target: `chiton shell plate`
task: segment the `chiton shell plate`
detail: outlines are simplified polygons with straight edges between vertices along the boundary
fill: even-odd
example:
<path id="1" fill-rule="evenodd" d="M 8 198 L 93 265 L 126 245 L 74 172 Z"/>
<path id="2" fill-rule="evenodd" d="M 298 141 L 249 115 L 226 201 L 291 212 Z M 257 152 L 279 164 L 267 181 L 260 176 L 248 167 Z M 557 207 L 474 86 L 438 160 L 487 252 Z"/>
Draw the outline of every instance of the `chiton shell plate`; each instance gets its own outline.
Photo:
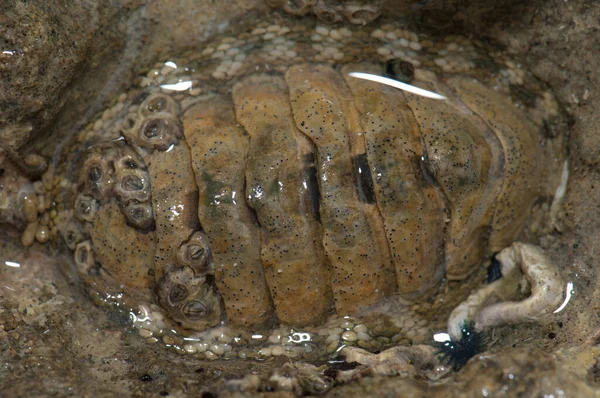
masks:
<path id="1" fill-rule="evenodd" d="M 321 324 L 330 314 L 349 315 L 394 295 L 410 302 L 433 292 L 442 278 L 465 279 L 491 255 L 510 244 L 521 232 L 536 199 L 554 194 L 564 154 L 561 139 L 545 134 L 543 126 L 557 114 L 557 106 L 544 86 L 499 52 L 457 37 L 444 40 L 413 32 L 400 25 L 334 28 L 278 17 L 214 38 L 200 50 L 191 50 L 150 71 L 74 139 L 54 172 L 69 186 L 54 198 L 60 208 L 57 231 L 71 250 L 81 280 L 99 294 L 122 292 L 132 308 L 141 303 L 157 303 L 180 330 L 201 331 L 223 323 L 250 331 L 281 324 L 302 327 Z M 349 76 L 350 71 L 390 76 L 447 97 L 443 100 L 431 99 Z M 515 93 L 527 92 L 527 101 Z"/>

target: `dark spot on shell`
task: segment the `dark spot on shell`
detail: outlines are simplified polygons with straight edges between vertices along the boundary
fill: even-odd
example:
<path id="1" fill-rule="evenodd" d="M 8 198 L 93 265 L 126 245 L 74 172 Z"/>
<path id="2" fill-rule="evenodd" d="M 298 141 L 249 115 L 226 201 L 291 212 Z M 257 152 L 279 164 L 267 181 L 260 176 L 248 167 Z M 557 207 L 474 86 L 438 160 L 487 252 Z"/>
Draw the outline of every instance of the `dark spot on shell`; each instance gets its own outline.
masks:
<path id="1" fill-rule="evenodd" d="M 190 245 L 188 248 L 188 254 L 189 258 L 193 260 L 197 260 L 201 258 L 202 257 L 204 253 L 204 249 L 200 246 L 194 245 Z"/>
<path id="2" fill-rule="evenodd" d="M 134 161 L 130 160 L 126 160 L 124 163 L 125 167 L 129 169 L 136 169 L 138 167 L 136 163 Z"/>
<path id="3" fill-rule="evenodd" d="M 130 213 L 133 218 L 139 220 L 143 218 L 145 214 L 145 212 L 142 208 L 138 207 L 132 208 Z"/>
<path id="4" fill-rule="evenodd" d="M 91 181 L 96 182 L 100 181 L 100 180 L 102 176 L 102 171 L 101 167 L 97 166 L 93 166 L 89 168 L 88 173 L 88 177 Z"/>
<path id="5" fill-rule="evenodd" d="M 177 303 L 182 301 L 187 297 L 189 293 L 187 287 L 183 286 L 185 285 L 178 284 L 174 286 L 170 289 L 169 296 L 169 300 L 173 303 Z"/>
<path id="6" fill-rule="evenodd" d="M 164 111 L 165 107 L 165 102 L 164 98 L 158 98 L 149 102 L 147 108 L 149 112 L 154 112 L 152 113 Z"/>
<path id="7" fill-rule="evenodd" d="M 491 263 L 488 269 L 487 279 L 487 283 L 490 284 L 499 279 L 502 278 L 501 265 L 494 255 L 492 259 Z"/>
<path id="8" fill-rule="evenodd" d="M 84 263 L 87 261 L 88 257 L 88 253 L 87 249 L 80 249 L 82 250 L 78 250 L 77 257 L 78 262 L 83 264 Z"/>
<path id="9" fill-rule="evenodd" d="M 145 137 L 150 138 L 154 138 L 158 136 L 159 135 L 160 127 L 157 121 L 153 121 L 149 123 L 148 124 L 143 133 Z"/>
<path id="10" fill-rule="evenodd" d="M 75 242 L 76 236 L 74 232 L 72 231 L 67 231 L 65 238 L 67 244 L 71 244 Z"/>
<path id="11" fill-rule="evenodd" d="M 126 191 L 138 191 L 142 189 L 143 189 L 144 185 L 142 180 L 138 177 L 133 175 L 125 175 L 121 183 L 121 187 Z"/>
<path id="12" fill-rule="evenodd" d="M 208 315 L 209 311 L 208 307 L 202 302 L 197 300 L 193 300 L 185 304 L 185 305 L 182 311 L 189 319 L 194 320 L 199 320 L 206 317 Z"/>
<path id="13" fill-rule="evenodd" d="M 402 60 L 398 59 L 394 59 L 387 62 L 385 66 L 385 72 L 387 76 L 393 79 L 403 82 L 407 83 L 411 82 L 414 78 L 414 67 L 412 63 Z"/>

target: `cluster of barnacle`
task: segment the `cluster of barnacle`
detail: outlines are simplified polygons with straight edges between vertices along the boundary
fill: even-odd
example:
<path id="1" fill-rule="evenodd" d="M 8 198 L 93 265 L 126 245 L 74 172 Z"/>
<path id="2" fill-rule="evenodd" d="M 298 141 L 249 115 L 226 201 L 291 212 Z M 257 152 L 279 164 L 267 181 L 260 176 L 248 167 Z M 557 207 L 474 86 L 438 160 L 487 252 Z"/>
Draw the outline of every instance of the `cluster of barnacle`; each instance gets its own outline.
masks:
<path id="1" fill-rule="evenodd" d="M 383 6 L 383 0 L 370 1 L 366 0 L 353 0 L 349 1 L 333 0 L 265 0 L 270 7 L 283 9 L 287 13 L 298 16 L 302 16 L 312 12 L 322 21 L 329 24 L 340 22 L 345 20 L 353 24 L 359 24 L 364 25 L 377 19 L 381 14 Z"/>
<path id="2" fill-rule="evenodd" d="M 153 241 L 156 227 L 156 218 L 152 203 L 151 175 L 157 174 L 150 171 L 154 154 L 164 152 L 177 145 L 182 136 L 182 128 L 177 104 L 168 95 L 156 94 L 148 97 L 136 110 L 125 117 L 119 129 L 128 143 L 118 140 L 101 140 L 91 144 L 83 156 L 84 160 L 75 179 L 76 198 L 72 210 L 63 212 L 60 231 L 69 248 L 74 251 L 74 262 L 80 274 L 85 279 L 94 272 L 99 255 L 106 257 L 96 251 L 101 250 L 107 252 L 116 244 L 109 235 L 111 228 L 120 234 L 125 226 L 120 224 L 112 210 L 120 209 L 133 238 L 137 239 L 141 234 Z M 179 248 L 176 262 L 148 272 L 157 272 L 156 290 L 160 305 L 167 309 L 174 320 L 182 322 L 211 319 L 212 324 L 219 322 L 220 311 L 211 312 L 205 303 L 207 296 L 218 305 L 219 299 L 206 281 L 206 277 L 214 273 L 206 238 L 202 232 L 194 232 Z M 99 261 L 106 270 L 114 272 L 116 268 L 136 269 L 132 259 L 116 254 L 108 260 Z M 147 275 L 131 274 L 131 279 L 139 279 L 138 285 L 148 288 Z M 100 225 L 105 226 L 109 231 L 103 231 Z M 204 300 L 195 300 L 200 295 Z"/>
<path id="3" fill-rule="evenodd" d="M 113 196 L 117 198 L 116 203 L 130 226 L 147 231 L 153 229 L 153 215 L 151 203 L 150 183 L 147 169 L 143 163 L 136 154 L 124 145 L 114 145 L 106 146 L 100 145 L 96 147 L 92 147 L 80 171 L 76 186 L 78 193 L 75 200 L 72 213 L 63 215 L 65 226 L 60 229 L 64 239 L 70 249 L 74 250 L 74 257 L 75 263 L 81 274 L 86 275 L 94 265 L 94 259 L 91 241 L 87 238 L 101 206 L 112 200 Z"/>

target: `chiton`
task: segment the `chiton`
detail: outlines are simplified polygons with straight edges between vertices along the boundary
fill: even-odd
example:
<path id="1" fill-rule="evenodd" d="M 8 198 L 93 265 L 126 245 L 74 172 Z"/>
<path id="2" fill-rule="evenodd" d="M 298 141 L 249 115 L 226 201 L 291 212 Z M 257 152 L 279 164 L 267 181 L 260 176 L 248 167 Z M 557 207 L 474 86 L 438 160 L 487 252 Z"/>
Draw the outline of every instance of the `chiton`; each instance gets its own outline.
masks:
<path id="1" fill-rule="evenodd" d="M 553 195 L 564 156 L 562 137 L 548 134 L 547 124 L 557 115 L 557 106 L 543 85 L 500 52 L 461 37 L 441 38 L 413 32 L 398 24 L 358 27 L 325 27 L 310 19 L 299 21 L 273 15 L 271 20 L 246 25 L 159 65 L 142 77 L 66 147 L 58 167 L 50 171 L 62 189 L 54 191 L 55 233 L 72 249 L 75 266 L 83 282 L 101 297 L 123 298 L 129 308 L 155 305 L 164 328 L 192 334 L 223 324 L 250 332 L 280 325 L 302 328 L 323 324 L 331 315 L 348 316 L 392 296 L 408 302 L 430 295 L 443 279 L 464 280 L 491 256 L 519 237 L 535 201 Z M 389 76 L 444 96 L 444 100 L 433 99 L 349 76 L 350 71 Z"/>

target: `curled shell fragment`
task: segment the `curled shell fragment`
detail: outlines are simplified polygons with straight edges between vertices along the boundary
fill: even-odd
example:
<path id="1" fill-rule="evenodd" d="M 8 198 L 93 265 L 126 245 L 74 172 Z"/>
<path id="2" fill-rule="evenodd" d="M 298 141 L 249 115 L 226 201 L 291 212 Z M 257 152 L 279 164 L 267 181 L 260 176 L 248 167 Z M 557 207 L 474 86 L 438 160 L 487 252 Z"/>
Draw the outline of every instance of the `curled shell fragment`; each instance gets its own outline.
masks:
<path id="1" fill-rule="evenodd" d="M 529 244 L 516 242 L 499 253 L 496 257 L 501 264 L 503 277 L 470 295 L 469 298 L 452 311 L 448 321 L 448 330 L 451 337 L 456 340 L 460 340 L 462 325 L 469 321 L 474 321 L 475 329 L 480 331 L 495 326 L 534 321 L 558 307 L 563 299 L 563 289 L 564 285 L 560 273 L 557 268 L 540 248 Z M 495 301 L 499 299 L 508 300 L 507 291 L 514 293 L 521 278 L 525 278 L 531 289 L 531 295 L 523 301 L 502 301 L 489 304 L 491 300 Z"/>

